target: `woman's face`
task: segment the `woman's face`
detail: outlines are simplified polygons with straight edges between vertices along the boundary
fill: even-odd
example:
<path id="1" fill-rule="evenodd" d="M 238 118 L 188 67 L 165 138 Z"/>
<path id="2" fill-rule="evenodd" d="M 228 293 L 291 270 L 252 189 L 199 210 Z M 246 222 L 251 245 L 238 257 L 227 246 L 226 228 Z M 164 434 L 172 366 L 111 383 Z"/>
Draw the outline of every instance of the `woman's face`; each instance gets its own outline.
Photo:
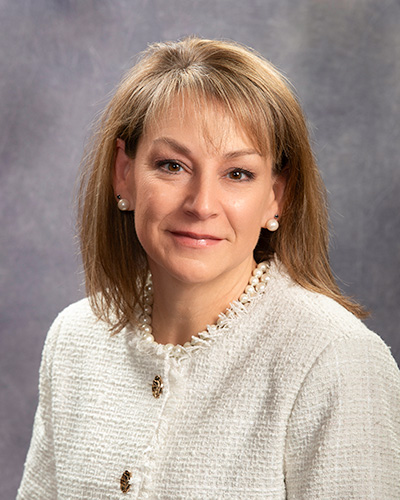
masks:
<path id="1" fill-rule="evenodd" d="M 129 200 L 130 207 L 134 209 L 137 236 L 147 254 L 151 271 L 155 276 L 166 277 L 193 284 L 208 283 L 246 272 L 253 266 L 253 251 L 258 241 L 260 230 L 279 210 L 279 199 L 283 191 L 280 180 L 274 178 L 270 159 L 260 156 L 252 143 L 223 110 L 215 106 L 205 106 L 200 115 L 186 102 L 183 113 L 178 102 L 140 138 L 135 159 L 130 159 L 125 155 L 123 141 L 118 142 L 114 185 L 116 193 Z"/>

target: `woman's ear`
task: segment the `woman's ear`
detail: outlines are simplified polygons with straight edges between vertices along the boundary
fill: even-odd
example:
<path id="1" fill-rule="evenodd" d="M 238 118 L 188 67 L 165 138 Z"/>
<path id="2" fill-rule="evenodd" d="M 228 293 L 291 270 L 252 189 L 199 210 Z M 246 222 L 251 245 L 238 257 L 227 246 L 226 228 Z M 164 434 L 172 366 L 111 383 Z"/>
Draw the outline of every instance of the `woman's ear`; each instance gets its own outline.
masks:
<path id="1" fill-rule="evenodd" d="M 128 178 L 133 166 L 133 160 L 125 153 L 125 142 L 121 139 L 117 137 L 116 144 L 115 161 L 113 171 L 113 186 L 115 195 L 128 200 L 130 207 L 134 207 L 134 201 L 132 191 L 132 186 L 128 185 Z"/>
<path id="2" fill-rule="evenodd" d="M 284 204 L 284 198 L 286 183 L 286 177 L 285 173 L 280 173 L 279 175 L 275 175 L 273 179 L 273 183 L 272 187 L 273 195 L 272 201 L 269 205 L 265 214 L 264 215 L 264 219 L 262 227 L 267 229 L 271 231 L 275 231 L 279 226 L 278 220 L 282 213 L 283 208 Z"/>
<path id="3" fill-rule="evenodd" d="M 273 187 L 275 197 L 276 209 L 277 207 L 276 213 L 281 215 L 283 210 L 285 190 L 286 186 L 286 175 L 285 170 L 275 177 Z"/>

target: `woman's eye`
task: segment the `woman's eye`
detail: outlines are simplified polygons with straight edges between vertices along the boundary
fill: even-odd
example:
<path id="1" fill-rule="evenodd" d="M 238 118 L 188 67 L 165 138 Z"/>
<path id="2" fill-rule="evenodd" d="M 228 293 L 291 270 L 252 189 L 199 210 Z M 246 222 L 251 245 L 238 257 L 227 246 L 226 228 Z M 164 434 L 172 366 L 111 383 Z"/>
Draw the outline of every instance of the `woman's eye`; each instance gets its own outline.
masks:
<path id="1" fill-rule="evenodd" d="M 182 170 L 182 166 L 175 162 L 163 162 L 161 165 L 161 167 L 169 173 L 177 173 L 181 171 Z"/>
<path id="2" fill-rule="evenodd" d="M 246 170 L 240 169 L 236 169 L 231 171 L 228 173 L 228 178 L 232 180 L 236 180 L 238 181 L 245 180 L 249 180 L 253 178 L 254 176 L 252 173 Z"/>

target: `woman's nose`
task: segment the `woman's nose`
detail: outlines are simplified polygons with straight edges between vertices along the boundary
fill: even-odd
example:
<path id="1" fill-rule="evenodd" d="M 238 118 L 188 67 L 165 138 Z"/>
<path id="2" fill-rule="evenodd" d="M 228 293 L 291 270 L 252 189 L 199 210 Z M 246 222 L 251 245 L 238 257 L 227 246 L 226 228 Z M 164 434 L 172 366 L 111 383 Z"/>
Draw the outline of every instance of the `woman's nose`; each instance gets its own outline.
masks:
<path id="1" fill-rule="evenodd" d="M 185 195 L 184 208 L 185 212 L 199 219 L 204 220 L 217 215 L 219 202 L 218 196 L 217 181 L 206 177 L 207 176 L 200 176 L 197 178 L 192 178 L 192 179 L 187 187 L 187 191 Z"/>

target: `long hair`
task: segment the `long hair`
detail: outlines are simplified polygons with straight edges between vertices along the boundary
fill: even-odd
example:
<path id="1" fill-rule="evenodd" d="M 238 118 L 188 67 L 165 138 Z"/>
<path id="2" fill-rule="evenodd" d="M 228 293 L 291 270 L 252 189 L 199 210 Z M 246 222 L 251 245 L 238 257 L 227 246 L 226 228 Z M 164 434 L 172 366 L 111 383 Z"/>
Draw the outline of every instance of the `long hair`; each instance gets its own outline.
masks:
<path id="1" fill-rule="evenodd" d="M 289 84 L 273 65 L 251 50 L 233 42 L 211 40 L 189 37 L 177 42 L 157 43 L 150 46 L 122 81 L 98 123 L 87 153 L 83 160 L 79 205 L 79 230 L 87 293 L 93 309 L 99 317 L 109 322 L 115 332 L 137 319 L 138 307 L 143 305 L 143 291 L 148 270 L 146 255 L 136 235 L 133 212 L 121 212 L 117 209 L 112 183 L 117 138 L 124 140 L 127 154 L 134 158 L 139 138 L 150 125 L 167 110 L 179 95 L 183 106 L 186 98 L 200 111 L 205 102 L 216 102 L 225 109 L 263 155 L 272 157 L 274 174 L 286 176 L 286 186 L 279 230 L 273 233 L 262 228 L 254 253 L 256 261 L 267 260 L 276 254 L 294 280 L 305 288 L 331 297 L 359 317 L 365 316 L 362 307 L 341 294 L 332 274 L 328 254 L 328 220 L 325 190 L 310 145 L 307 127 L 302 110 Z"/>

